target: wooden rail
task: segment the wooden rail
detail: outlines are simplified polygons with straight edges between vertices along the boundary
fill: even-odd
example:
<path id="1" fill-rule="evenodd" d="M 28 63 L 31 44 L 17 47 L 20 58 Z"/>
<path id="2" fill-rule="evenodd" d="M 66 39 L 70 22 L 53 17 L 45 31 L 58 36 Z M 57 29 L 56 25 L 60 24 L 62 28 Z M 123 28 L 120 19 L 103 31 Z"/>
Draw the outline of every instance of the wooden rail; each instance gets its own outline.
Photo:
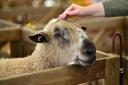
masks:
<path id="1" fill-rule="evenodd" d="M 0 79 L 0 85 L 32 85 L 73 85 L 80 84 L 86 82 L 95 80 L 103 78 L 105 79 L 105 85 L 119 85 L 119 56 L 110 54 L 107 56 L 103 54 L 98 55 L 103 57 L 105 57 L 101 59 L 97 59 L 97 61 L 93 64 L 85 67 L 77 66 L 69 66 L 59 67 L 42 71 L 42 72 L 29 73 L 21 75 L 11 77 L 3 78 Z"/>
<path id="2" fill-rule="evenodd" d="M 19 40 L 20 39 L 20 35 L 21 29 L 16 27 L 8 27 L 4 29 L 0 29 L 0 42 L 4 42 L 8 41 Z"/>

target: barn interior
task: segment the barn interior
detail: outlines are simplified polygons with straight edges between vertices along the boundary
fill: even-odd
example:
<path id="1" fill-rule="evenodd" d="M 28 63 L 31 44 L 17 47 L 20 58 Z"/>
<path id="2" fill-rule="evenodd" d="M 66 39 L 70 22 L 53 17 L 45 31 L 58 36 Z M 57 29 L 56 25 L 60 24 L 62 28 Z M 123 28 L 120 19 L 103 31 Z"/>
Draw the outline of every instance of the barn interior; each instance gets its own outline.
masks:
<path id="1" fill-rule="evenodd" d="M 128 52 L 128 18 L 127 16 L 109 17 L 81 16 L 72 16 L 67 19 L 67 21 L 74 22 L 86 27 L 87 27 L 86 34 L 87 32 L 88 37 L 92 40 L 95 45 L 97 50 L 96 63 L 92 64 L 91 66 L 83 67 L 76 67 L 68 66 L 51 69 L 37 73 L 28 74 L 16 76 L 0 79 L 0 85 L 55 85 L 128 85 L 128 56 L 127 58 Z M 22 58 L 31 54 L 35 48 L 36 44 L 29 39 L 28 36 L 31 35 L 40 30 L 52 19 L 54 18 L 58 18 L 59 15 L 64 12 L 66 8 L 70 6 L 72 4 L 78 4 L 82 6 L 87 6 L 104 1 L 102 0 L 0 0 L 0 59 L 13 58 Z M 24 83 L 22 82 L 28 82 L 31 84 Z M 33 81 L 34 82 L 29 82 L 29 81 Z M 123 67 L 123 71 L 121 70 Z M 78 75 L 74 74 L 78 73 Z M 53 77 L 50 76 L 53 75 Z"/>

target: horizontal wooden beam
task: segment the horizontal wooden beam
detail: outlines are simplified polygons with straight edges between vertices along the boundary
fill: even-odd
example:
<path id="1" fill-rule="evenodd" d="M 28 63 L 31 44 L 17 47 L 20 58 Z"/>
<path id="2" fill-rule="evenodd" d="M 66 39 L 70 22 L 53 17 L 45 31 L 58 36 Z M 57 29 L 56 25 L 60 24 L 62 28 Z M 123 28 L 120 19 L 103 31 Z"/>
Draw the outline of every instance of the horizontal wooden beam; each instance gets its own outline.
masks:
<path id="1" fill-rule="evenodd" d="M 28 14 L 28 17 L 27 17 L 29 21 L 30 21 L 34 22 L 32 21 L 38 22 L 36 21 L 40 20 L 40 18 L 44 17 L 44 16 L 47 12 L 51 11 L 51 8 L 42 8 L 38 9 L 30 7 L 22 7 L 18 8 L 14 8 L 7 10 L 0 10 L 0 18 L 4 18 L 5 19 L 13 21 L 11 20 L 16 19 L 18 19 L 16 18 L 25 14 Z"/>
<path id="2" fill-rule="evenodd" d="M 120 28 L 124 27 L 125 21 L 125 17 L 107 17 L 109 18 L 103 17 L 86 17 L 79 20 L 77 20 L 75 21 L 83 26 L 85 26 L 89 28 L 90 29 L 99 29 L 97 30 L 102 29 L 106 28 L 104 29 L 109 28 Z"/>
<path id="3" fill-rule="evenodd" d="M 4 42 L 16 40 L 19 40 L 21 36 L 21 29 L 16 27 L 7 27 L 3 29 L 0 29 L 0 42 Z"/>
<path id="4" fill-rule="evenodd" d="M 10 21 L 2 19 L 0 19 L 0 25 L 4 25 L 6 27 L 12 26 L 10 27 L 15 26 L 20 26 Z"/>
<path id="5" fill-rule="evenodd" d="M 89 66 L 85 67 L 77 66 L 69 66 L 61 67 L 45 70 L 41 72 L 40 72 L 25 74 L 13 77 L 0 79 L 0 85 L 16 85 L 14 84 L 21 85 L 61 85 L 59 84 L 64 85 L 73 85 L 86 82 L 89 81 L 90 81 L 103 78 L 104 77 L 105 59 L 102 60 L 98 60 L 93 64 Z"/>

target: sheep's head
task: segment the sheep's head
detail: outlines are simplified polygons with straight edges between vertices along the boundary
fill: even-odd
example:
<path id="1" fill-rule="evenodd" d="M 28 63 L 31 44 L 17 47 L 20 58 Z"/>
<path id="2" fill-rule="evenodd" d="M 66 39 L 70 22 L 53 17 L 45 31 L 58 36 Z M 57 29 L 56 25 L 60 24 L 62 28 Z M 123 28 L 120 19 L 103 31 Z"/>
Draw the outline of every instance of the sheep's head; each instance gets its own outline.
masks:
<path id="1" fill-rule="evenodd" d="M 55 51 L 53 52 L 59 52 L 54 54 L 58 54 L 58 56 L 62 57 L 66 57 L 68 58 L 66 63 L 69 64 L 76 64 L 80 65 L 85 66 L 94 62 L 96 58 L 95 53 L 96 53 L 96 49 L 94 45 L 88 38 L 85 32 L 86 28 L 85 27 L 81 27 L 78 25 L 74 23 L 69 22 L 62 20 L 54 19 L 52 20 L 46 25 L 44 29 L 33 36 L 30 36 L 30 39 L 35 42 L 38 43 L 40 43 L 44 45 L 50 46 L 55 49 L 50 49 L 53 50 Z M 60 49 L 58 50 L 60 51 L 56 51 L 56 48 Z"/>

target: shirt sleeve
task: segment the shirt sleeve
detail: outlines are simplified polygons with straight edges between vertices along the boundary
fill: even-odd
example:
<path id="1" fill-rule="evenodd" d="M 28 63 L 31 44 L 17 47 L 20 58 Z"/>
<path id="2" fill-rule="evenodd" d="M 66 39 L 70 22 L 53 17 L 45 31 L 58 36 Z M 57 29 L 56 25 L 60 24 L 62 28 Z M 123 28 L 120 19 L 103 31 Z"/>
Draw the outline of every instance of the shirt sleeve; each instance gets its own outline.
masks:
<path id="1" fill-rule="evenodd" d="M 104 9 L 105 11 L 105 15 L 106 17 L 119 16 L 127 16 L 128 14 L 128 0 L 107 0 L 103 2 Z"/>

